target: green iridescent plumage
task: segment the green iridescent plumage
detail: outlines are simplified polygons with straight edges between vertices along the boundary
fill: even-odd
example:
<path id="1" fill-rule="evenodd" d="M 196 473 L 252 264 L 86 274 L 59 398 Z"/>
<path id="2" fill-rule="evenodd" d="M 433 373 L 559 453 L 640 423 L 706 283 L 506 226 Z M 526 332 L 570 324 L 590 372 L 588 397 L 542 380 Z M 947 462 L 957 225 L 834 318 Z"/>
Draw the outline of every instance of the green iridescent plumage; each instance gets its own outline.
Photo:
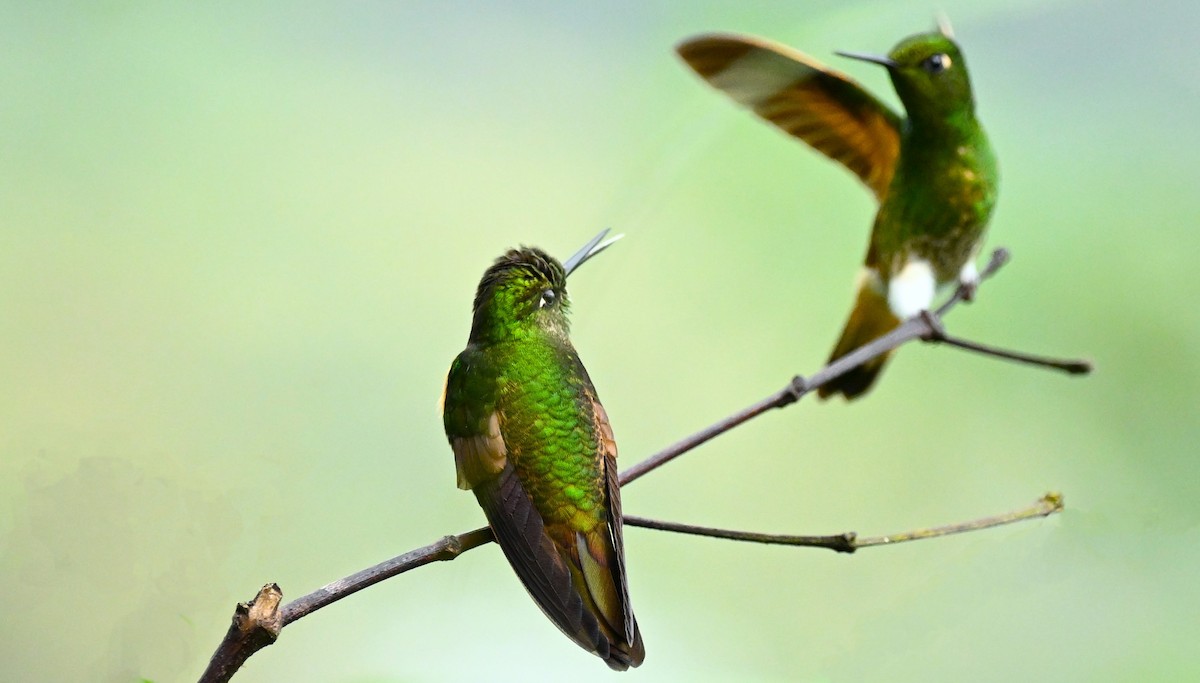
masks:
<path id="1" fill-rule="evenodd" d="M 469 344 L 451 365 L 444 397 L 443 424 L 455 454 L 459 487 L 473 490 L 508 560 L 539 606 L 566 635 L 619 671 L 641 663 L 645 650 L 630 606 L 625 574 L 616 448 L 608 418 L 568 337 L 566 275 L 609 243 L 600 244 L 603 233 L 564 266 L 537 248 L 514 249 L 498 259 L 482 278 L 476 296 Z"/>
<path id="2" fill-rule="evenodd" d="M 701 36 L 684 42 L 677 50 L 687 63 L 710 83 L 778 127 L 847 167 L 872 190 L 880 203 L 859 283 L 855 307 L 829 360 L 835 360 L 896 327 L 900 321 L 930 307 L 938 289 L 957 282 L 974 285 L 974 260 L 996 200 L 998 177 L 995 158 L 977 118 L 968 73 L 961 52 L 944 26 L 941 31 L 905 38 L 885 57 L 845 53 L 841 55 L 885 65 L 908 116 L 902 118 L 847 77 L 792 49 L 757 38 L 729 35 Z M 819 389 L 822 397 L 838 393 L 854 399 L 871 387 L 886 360 L 886 355 L 857 368 Z"/>

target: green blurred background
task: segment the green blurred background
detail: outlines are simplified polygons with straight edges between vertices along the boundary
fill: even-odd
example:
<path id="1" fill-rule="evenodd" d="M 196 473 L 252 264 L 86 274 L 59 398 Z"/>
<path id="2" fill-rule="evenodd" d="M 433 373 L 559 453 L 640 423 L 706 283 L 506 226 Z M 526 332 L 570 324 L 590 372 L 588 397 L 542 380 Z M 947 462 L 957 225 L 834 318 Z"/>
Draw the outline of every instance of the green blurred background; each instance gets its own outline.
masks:
<path id="1" fill-rule="evenodd" d="M 457 490 L 436 406 L 446 366 L 467 340 L 472 292 L 483 269 L 508 246 L 534 243 L 564 257 L 605 225 L 628 237 L 572 281 L 575 340 L 611 416 L 626 465 L 820 367 L 841 326 L 875 206 L 854 178 L 710 92 L 672 56 L 671 45 L 696 31 L 725 30 L 765 34 L 835 63 L 895 103 L 884 71 L 832 57 L 833 49 L 885 51 L 902 36 L 929 28 L 936 5 L 923 2 L 559 3 L 144 3 L 4 3 L 0 20 L 0 586 L 0 678 L 15 681 L 194 681 L 227 626 L 233 605 L 272 580 L 291 598 L 395 554 L 482 523 L 473 497 Z M 1099 370 L 1086 380 L 1021 368 L 941 348 L 907 347 L 868 400 L 851 406 L 810 402 L 765 416 L 642 480 L 623 494 L 628 513 L 713 525 L 794 533 L 883 533 L 997 513 L 1062 489 L 1069 509 L 1060 516 L 1004 529 L 841 556 L 821 551 L 753 546 L 632 529 L 626 533 L 632 595 L 648 650 L 645 666 L 623 676 L 648 681 L 1200 681 L 1200 467 L 1196 459 L 1200 340 L 1196 287 L 1200 8 L 1193 2 L 943 2 L 969 58 L 981 114 L 1001 159 L 1004 186 L 988 244 L 1012 248 L 1014 263 L 947 321 L 955 333 L 1032 351 L 1093 357 Z M 290 626 L 235 681 L 615 680 L 615 674 L 560 636 L 529 599 L 494 546 L 372 588 Z"/>

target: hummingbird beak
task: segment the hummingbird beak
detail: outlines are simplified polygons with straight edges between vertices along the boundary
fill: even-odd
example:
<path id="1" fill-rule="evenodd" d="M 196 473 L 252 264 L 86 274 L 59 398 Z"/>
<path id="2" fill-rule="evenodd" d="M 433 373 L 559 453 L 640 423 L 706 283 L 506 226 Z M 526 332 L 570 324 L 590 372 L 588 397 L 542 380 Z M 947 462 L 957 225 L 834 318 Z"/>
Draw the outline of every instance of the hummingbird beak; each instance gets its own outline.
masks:
<path id="1" fill-rule="evenodd" d="M 563 263 L 564 274 L 568 276 L 586 261 L 606 249 L 625 235 L 619 234 L 606 240 L 604 239 L 611 230 L 607 228 L 603 230 Z"/>
<path id="2" fill-rule="evenodd" d="M 896 62 L 888 57 L 855 52 L 837 51 L 835 54 L 843 57 L 875 63 L 886 67 L 890 69 L 899 66 Z"/>
<path id="3" fill-rule="evenodd" d="M 937 27 L 940 33 L 947 38 L 954 39 L 954 31 L 948 16 L 944 11 L 938 11 L 935 15 L 935 19 Z"/>

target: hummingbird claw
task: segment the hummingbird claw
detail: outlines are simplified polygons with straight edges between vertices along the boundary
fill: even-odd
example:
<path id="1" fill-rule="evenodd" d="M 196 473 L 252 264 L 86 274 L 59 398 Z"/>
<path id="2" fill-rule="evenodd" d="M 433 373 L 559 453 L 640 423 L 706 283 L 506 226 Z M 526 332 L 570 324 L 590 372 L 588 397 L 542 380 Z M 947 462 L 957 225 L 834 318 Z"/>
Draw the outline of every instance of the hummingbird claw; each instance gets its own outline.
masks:
<path id="1" fill-rule="evenodd" d="M 977 279 L 975 281 L 960 282 L 959 296 L 964 302 L 969 303 L 974 302 L 979 283 Z"/>
<path id="2" fill-rule="evenodd" d="M 929 331 L 921 336 L 922 341 L 931 342 L 937 342 L 945 340 L 946 336 L 945 328 L 937 315 L 926 309 L 921 311 L 918 315 L 929 327 Z"/>

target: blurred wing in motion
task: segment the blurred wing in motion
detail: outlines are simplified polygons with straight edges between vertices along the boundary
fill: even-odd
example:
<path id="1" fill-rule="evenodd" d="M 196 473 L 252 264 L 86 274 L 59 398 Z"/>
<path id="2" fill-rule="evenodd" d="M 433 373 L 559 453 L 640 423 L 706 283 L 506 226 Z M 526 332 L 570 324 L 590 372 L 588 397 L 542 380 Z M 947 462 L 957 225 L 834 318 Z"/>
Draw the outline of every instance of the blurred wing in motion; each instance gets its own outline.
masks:
<path id="1" fill-rule="evenodd" d="M 882 202 L 891 180 L 900 145 L 902 118 L 849 78 L 790 48 L 755 37 L 710 33 L 690 39 L 677 46 L 677 52 L 688 65 L 713 86 L 787 133 L 802 140 L 855 173 Z"/>

